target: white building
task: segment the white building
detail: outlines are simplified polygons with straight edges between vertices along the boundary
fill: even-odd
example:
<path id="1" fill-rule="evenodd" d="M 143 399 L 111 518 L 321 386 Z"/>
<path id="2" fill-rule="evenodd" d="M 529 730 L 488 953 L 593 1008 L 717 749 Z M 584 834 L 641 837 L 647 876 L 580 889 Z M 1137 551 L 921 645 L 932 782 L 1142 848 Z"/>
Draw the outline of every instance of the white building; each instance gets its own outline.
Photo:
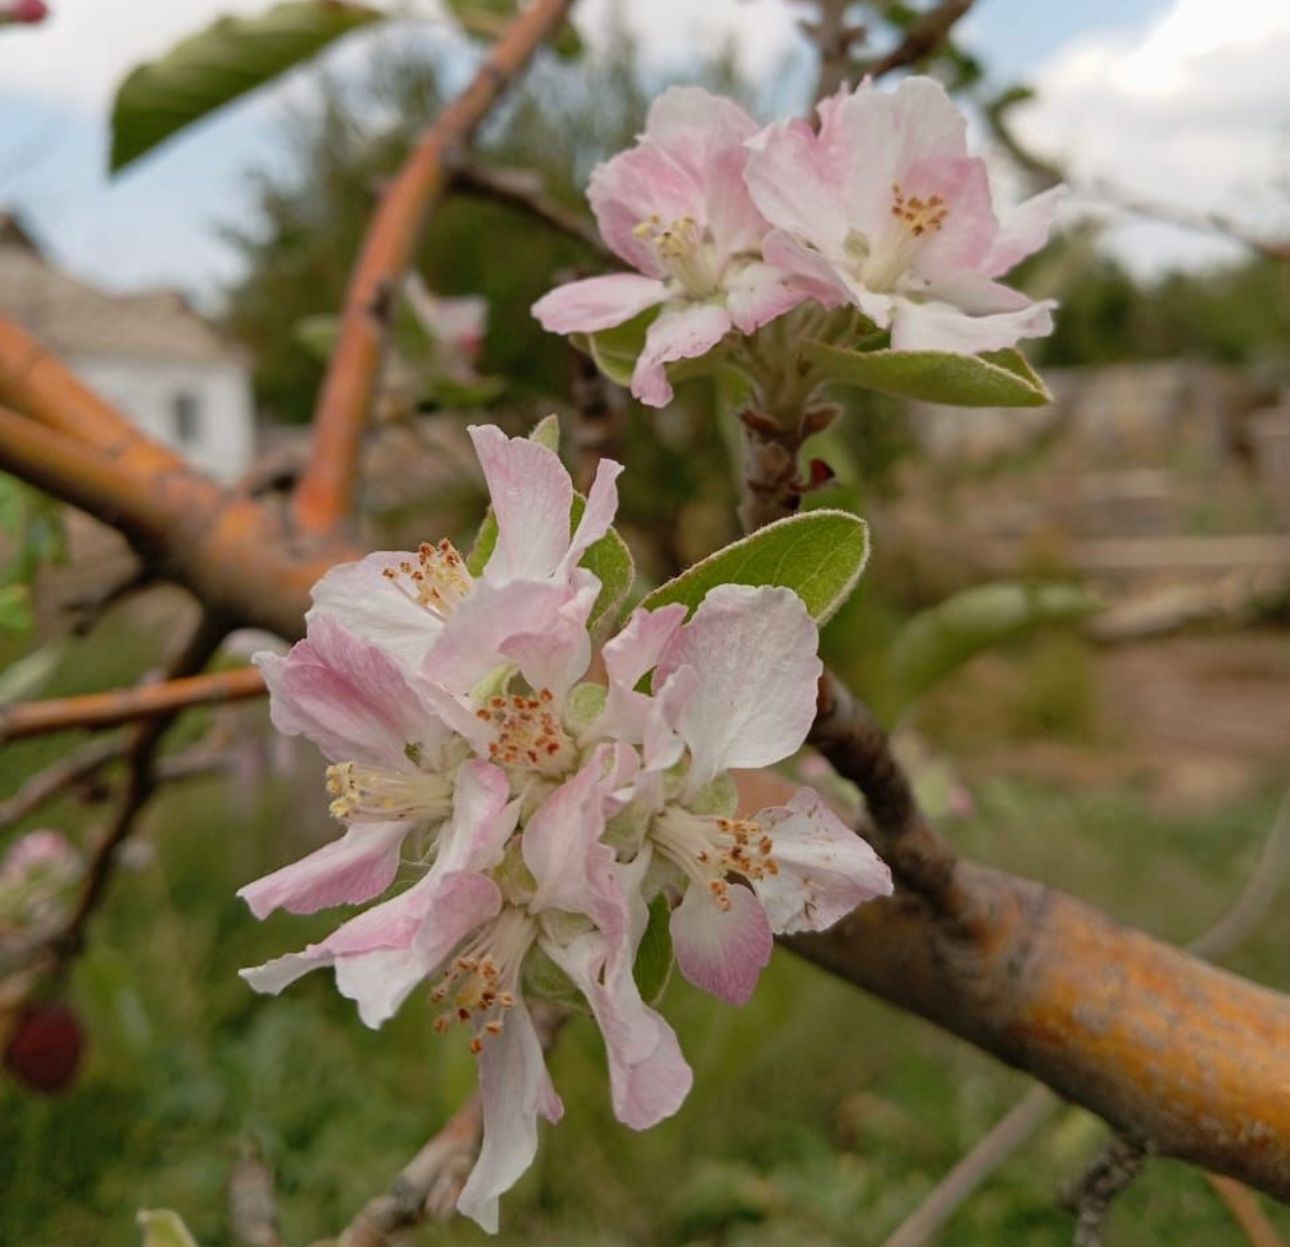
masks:
<path id="1" fill-rule="evenodd" d="M 223 480 L 235 479 L 249 468 L 255 448 L 255 426 L 247 361 L 174 291 L 112 296 L 58 272 L 15 218 L 0 214 L 0 313 L 22 325 L 68 365 L 89 386 L 117 406 L 151 436 L 181 451 L 200 467 Z"/>

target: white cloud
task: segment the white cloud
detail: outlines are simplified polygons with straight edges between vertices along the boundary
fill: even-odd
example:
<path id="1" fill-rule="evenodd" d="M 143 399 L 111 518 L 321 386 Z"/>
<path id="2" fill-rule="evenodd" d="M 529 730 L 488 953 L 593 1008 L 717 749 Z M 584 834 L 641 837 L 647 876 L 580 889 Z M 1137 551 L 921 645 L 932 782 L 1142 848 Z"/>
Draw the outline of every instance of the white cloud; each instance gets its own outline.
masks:
<path id="1" fill-rule="evenodd" d="M 1137 35 L 1094 33 L 1070 42 L 1033 75 L 1040 97 L 1018 116 L 1018 133 L 1037 150 L 1059 157 L 1078 183 L 1109 182 L 1139 199 L 1173 205 L 1190 214 L 1223 212 L 1253 230 L 1290 233 L 1290 205 L 1284 185 L 1290 166 L 1290 5 L 1280 0 L 1176 0 L 1162 17 Z M 1136 230 L 1120 236 L 1118 250 L 1143 268 L 1230 255 L 1230 247 L 1198 244 L 1196 234 Z"/>

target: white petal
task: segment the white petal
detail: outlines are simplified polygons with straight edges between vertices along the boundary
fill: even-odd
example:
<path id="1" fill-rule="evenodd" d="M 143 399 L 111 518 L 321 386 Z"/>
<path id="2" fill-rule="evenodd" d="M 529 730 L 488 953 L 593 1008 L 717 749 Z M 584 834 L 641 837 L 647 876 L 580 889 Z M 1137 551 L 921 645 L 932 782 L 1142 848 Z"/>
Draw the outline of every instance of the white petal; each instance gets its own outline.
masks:
<path id="1" fill-rule="evenodd" d="M 1009 211 L 1000 212 L 999 230 L 990 251 L 981 267 L 981 271 L 991 276 L 998 276 L 1006 272 L 1023 259 L 1040 249 L 1046 242 L 1055 219 L 1058 206 L 1066 191 L 1065 186 L 1056 186 L 1036 195 Z"/>
<path id="2" fill-rule="evenodd" d="M 722 585 L 710 591 L 694 615 L 670 642 L 654 678 L 664 678 L 682 666 L 691 666 L 698 675 L 695 690 L 679 711 L 674 725 L 693 753 L 688 788 L 694 793 L 726 768 L 768 766 L 792 754 L 803 742 L 814 717 L 821 664 L 817 656 L 818 632 L 801 598 L 785 587 Z"/>
<path id="3" fill-rule="evenodd" d="M 613 958 L 603 936 L 592 931 L 564 947 L 544 943 L 548 955 L 563 968 L 588 1001 L 605 1041 L 608 1054 L 612 1097 L 616 1118 L 633 1129 L 644 1130 L 674 1113 L 684 1101 L 692 1083 L 692 1073 L 681 1052 L 677 1037 L 668 1023 L 642 1000 L 632 972 L 633 941 L 628 943 L 624 956 Z"/>
<path id="4" fill-rule="evenodd" d="M 666 376 L 665 365 L 670 362 L 703 356 L 716 346 L 731 328 L 730 314 L 722 307 L 709 303 L 691 303 L 665 309 L 648 329 L 644 348 L 636 361 L 631 384 L 631 394 L 647 405 L 657 407 L 667 406 L 673 395 L 672 387 Z"/>
<path id="5" fill-rule="evenodd" d="M 514 579 L 542 580 L 555 572 L 570 547 L 570 513 L 573 495 L 572 481 L 555 452 L 542 445 L 524 438 L 507 438 L 497 427 L 486 425 L 469 428 L 488 486 L 498 530 L 497 544 L 485 569 L 485 578 L 498 585 Z"/>
<path id="6" fill-rule="evenodd" d="M 619 273 L 596 277 L 570 283 L 555 288 L 532 305 L 532 314 L 547 331 L 562 334 L 580 332 L 593 333 L 620 325 L 666 299 L 666 286 L 662 281 L 636 274 Z"/>
<path id="7" fill-rule="evenodd" d="M 778 873 L 757 879 L 752 884 L 763 905 L 772 929 L 777 933 L 826 930 L 863 902 L 892 893 L 891 873 L 865 840 L 846 827 L 811 788 L 799 789 L 787 806 L 761 811 L 755 819 L 771 837 Z"/>
<path id="8" fill-rule="evenodd" d="M 457 1209 L 492 1234 L 497 1232 L 499 1197 L 513 1185 L 531 1164 L 537 1149 L 537 1114 L 556 1122 L 564 1111 L 548 1075 L 539 1039 L 522 998 L 507 1013 L 502 1034 L 488 1038 L 478 1058 L 485 1133 L 480 1154 L 458 1199 Z"/>
<path id="9" fill-rule="evenodd" d="M 415 562 L 415 556 L 406 552 L 383 551 L 370 554 L 358 561 L 333 567 L 314 585 L 312 592 L 313 605 L 305 618 L 310 630 L 319 618 L 328 617 L 344 625 L 349 632 L 363 640 L 378 645 L 413 670 L 438 636 L 441 625 L 439 619 L 417 603 L 383 572 L 410 561 Z"/>

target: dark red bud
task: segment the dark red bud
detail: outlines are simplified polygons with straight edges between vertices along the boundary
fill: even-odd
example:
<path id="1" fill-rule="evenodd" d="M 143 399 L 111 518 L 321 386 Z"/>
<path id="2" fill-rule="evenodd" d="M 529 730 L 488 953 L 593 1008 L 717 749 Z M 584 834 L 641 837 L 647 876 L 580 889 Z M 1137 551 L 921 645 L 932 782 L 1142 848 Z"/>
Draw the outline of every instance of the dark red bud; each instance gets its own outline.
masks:
<path id="1" fill-rule="evenodd" d="M 15 1077 L 30 1089 L 47 1094 L 58 1094 L 71 1086 L 80 1064 L 84 1047 L 84 1031 L 74 1012 L 62 1002 L 49 1002 L 27 1006 L 16 1024 L 4 1053 L 4 1064 Z"/>

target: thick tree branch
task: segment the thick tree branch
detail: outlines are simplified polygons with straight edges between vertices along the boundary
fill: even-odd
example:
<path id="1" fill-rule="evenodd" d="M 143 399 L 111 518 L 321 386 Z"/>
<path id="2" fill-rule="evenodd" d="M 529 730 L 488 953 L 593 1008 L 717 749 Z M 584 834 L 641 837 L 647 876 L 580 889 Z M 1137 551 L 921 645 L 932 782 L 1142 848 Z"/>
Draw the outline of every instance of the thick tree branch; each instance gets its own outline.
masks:
<path id="1" fill-rule="evenodd" d="M 74 729 L 101 729 L 139 720 L 170 717 L 186 708 L 245 700 L 263 695 L 266 691 L 263 677 L 256 667 L 237 669 L 151 683 L 99 693 L 21 703 L 0 709 L 0 741 Z"/>
<path id="2" fill-rule="evenodd" d="M 16 322 L 0 317 L 0 401 L 112 458 L 123 467 L 153 471 L 183 465 L 182 456 L 144 435 L 134 423 L 83 384 L 68 368 Z"/>
<path id="3" fill-rule="evenodd" d="M 411 259 L 427 213 L 453 176 L 451 167 L 512 81 L 523 70 L 540 45 L 564 21 L 572 0 L 536 0 L 515 17 L 468 85 L 428 129 L 384 195 L 368 233 L 350 283 L 337 342 L 316 407 L 310 460 L 294 497 L 294 516 L 305 532 L 330 532 L 350 513 L 355 485 L 360 441 L 376 385 L 394 293 Z"/>

